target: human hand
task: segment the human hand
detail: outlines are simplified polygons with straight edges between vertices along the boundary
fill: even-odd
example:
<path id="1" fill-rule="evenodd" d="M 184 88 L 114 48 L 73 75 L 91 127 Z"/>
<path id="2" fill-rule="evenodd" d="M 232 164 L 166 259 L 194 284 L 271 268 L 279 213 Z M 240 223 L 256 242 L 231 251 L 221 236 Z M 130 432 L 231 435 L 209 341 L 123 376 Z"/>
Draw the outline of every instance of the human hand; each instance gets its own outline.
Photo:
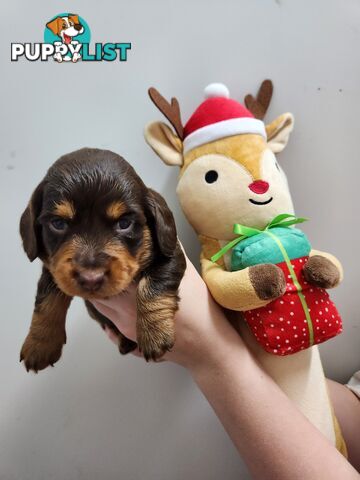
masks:
<path id="1" fill-rule="evenodd" d="M 187 265 L 185 273 L 180 285 L 179 294 L 180 298 L 179 309 L 175 316 L 175 332 L 176 338 L 174 348 L 161 357 L 165 360 L 170 360 L 190 368 L 201 363 L 215 361 L 221 348 L 219 344 L 234 335 L 239 338 L 228 322 L 222 310 L 212 298 L 203 280 L 187 257 L 186 258 Z M 136 342 L 136 285 L 132 284 L 124 293 L 108 299 L 94 300 L 92 302 L 96 309 L 113 322 L 120 332 L 128 338 Z M 116 334 L 107 328 L 106 333 L 117 345 L 118 341 Z M 138 349 L 131 352 L 138 356 L 142 356 Z"/>

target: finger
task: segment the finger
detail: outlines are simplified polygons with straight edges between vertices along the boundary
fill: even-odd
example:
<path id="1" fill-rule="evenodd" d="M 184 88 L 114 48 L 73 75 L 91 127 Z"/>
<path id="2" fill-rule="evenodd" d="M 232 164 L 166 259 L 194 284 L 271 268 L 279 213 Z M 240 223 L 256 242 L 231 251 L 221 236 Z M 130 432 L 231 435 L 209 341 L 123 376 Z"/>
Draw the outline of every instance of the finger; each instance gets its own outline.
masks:
<path id="1" fill-rule="evenodd" d="M 119 344 L 119 340 L 118 337 L 114 331 L 109 328 L 110 327 L 105 326 L 105 331 L 110 340 L 117 345 Z"/>
<path id="2" fill-rule="evenodd" d="M 103 305 L 104 305 L 117 311 L 118 309 L 123 307 L 128 304 L 134 304 L 136 300 L 136 295 L 137 285 L 132 282 L 126 290 L 119 294 L 108 298 L 102 299 L 98 299 L 91 301 Z"/>
<path id="3" fill-rule="evenodd" d="M 129 290 L 113 297 L 108 298 L 104 299 L 100 299 L 92 300 L 92 304 L 102 305 L 111 309 L 116 312 L 122 311 L 123 312 L 127 312 L 130 314 L 135 310 L 136 300 L 136 287 L 132 286 Z"/>
<path id="4" fill-rule="evenodd" d="M 143 356 L 141 352 L 139 351 L 138 347 L 132 351 L 131 354 L 137 357 L 142 358 L 143 358 Z"/>
<path id="5" fill-rule="evenodd" d="M 96 300 L 92 300 L 91 302 L 94 306 L 98 312 L 99 312 L 106 317 L 111 320 L 116 319 L 117 315 L 117 314 L 116 310 Z"/>
<path id="6" fill-rule="evenodd" d="M 121 308 L 112 309 L 108 306 L 103 304 L 97 300 L 93 300 L 92 302 L 94 306 L 99 312 L 112 321 L 116 328 L 128 338 L 135 341 L 136 335 L 136 306 L 132 305 L 130 309 L 125 306 Z"/>

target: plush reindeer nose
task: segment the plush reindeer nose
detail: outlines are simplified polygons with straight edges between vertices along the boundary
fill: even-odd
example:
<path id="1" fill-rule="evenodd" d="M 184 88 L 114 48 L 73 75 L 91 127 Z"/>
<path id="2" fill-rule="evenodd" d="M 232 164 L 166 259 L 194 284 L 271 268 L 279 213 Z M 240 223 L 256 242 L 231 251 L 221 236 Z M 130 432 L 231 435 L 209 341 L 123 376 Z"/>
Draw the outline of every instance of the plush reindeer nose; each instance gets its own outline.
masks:
<path id="1" fill-rule="evenodd" d="M 255 181 L 249 185 L 249 189 L 253 192 L 257 194 L 263 194 L 267 192 L 269 188 L 269 183 L 265 181 L 261 180 L 257 180 Z"/>
<path id="2" fill-rule="evenodd" d="M 102 271 L 85 270 L 80 272 L 76 272 L 75 277 L 78 283 L 84 290 L 91 291 L 96 291 L 100 289 L 104 282 L 105 273 Z"/>

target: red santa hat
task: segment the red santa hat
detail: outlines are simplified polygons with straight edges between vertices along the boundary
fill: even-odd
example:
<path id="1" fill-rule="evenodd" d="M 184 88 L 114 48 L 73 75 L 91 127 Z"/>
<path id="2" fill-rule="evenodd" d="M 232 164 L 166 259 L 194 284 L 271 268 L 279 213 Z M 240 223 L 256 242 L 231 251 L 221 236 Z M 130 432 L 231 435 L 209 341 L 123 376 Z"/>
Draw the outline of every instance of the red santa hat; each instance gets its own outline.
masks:
<path id="1" fill-rule="evenodd" d="M 207 86 L 204 91 L 205 97 L 205 101 L 197 108 L 184 127 L 183 151 L 185 153 L 201 145 L 223 138 L 240 134 L 258 134 L 267 139 L 264 123 L 260 120 L 255 118 L 249 110 L 237 101 L 229 98 L 229 90 L 225 85 L 218 83 L 214 83 Z"/>

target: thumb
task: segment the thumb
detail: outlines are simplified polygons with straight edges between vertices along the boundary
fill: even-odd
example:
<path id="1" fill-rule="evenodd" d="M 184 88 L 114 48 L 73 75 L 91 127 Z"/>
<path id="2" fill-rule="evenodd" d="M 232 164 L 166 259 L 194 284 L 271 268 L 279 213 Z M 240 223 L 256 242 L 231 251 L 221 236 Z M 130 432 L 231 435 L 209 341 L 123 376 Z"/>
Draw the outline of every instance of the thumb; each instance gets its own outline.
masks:
<path id="1" fill-rule="evenodd" d="M 93 305 L 100 313 L 113 322 L 120 332 L 121 332 L 127 337 L 132 340 L 136 340 L 136 320 L 137 316 L 136 309 L 136 285 L 131 285 L 125 292 L 107 299 L 95 299 L 91 301 Z"/>

